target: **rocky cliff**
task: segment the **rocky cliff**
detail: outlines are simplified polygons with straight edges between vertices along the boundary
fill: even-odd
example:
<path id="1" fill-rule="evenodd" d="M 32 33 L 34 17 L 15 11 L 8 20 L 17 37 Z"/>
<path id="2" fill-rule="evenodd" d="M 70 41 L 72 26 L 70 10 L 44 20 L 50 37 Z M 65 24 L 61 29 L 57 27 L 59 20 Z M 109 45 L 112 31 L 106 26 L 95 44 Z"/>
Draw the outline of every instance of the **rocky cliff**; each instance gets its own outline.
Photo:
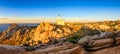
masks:
<path id="1" fill-rule="evenodd" d="M 32 46 L 40 44 L 44 44 L 49 42 L 53 39 L 57 39 L 62 38 L 67 36 L 73 32 L 72 28 L 68 27 L 69 26 L 64 26 L 52 24 L 45 22 L 40 23 L 38 26 L 19 26 L 16 24 L 12 24 L 8 29 L 3 31 L 2 33 L 1 31 L 0 38 L 0 43 L 3 44 L 18 45 L 23 45 Z"/>
<path id="2" fill-rule="evenodd" d="M 3 31 L 4 32 L 0 32 L 0 54 L 119 54 L 120 46 L 120 34 L 119 29 L 118 29 L 113 32 L 111 32 L 115 29 L 107 30 L 107 31 L 103 29 L 99 28 L 95 28 L 95 26 L 88 25 L 86 24 L 82 26 L 64 26 L 52 24 L 46 22 L 42 22 L 37 26 L 20 26 L 16 24 L 12 24 L 8 29 Z M 103 27 L 104 29 L 104 26 Z M 6 45 L 3 45 L 4 44 Z"/>

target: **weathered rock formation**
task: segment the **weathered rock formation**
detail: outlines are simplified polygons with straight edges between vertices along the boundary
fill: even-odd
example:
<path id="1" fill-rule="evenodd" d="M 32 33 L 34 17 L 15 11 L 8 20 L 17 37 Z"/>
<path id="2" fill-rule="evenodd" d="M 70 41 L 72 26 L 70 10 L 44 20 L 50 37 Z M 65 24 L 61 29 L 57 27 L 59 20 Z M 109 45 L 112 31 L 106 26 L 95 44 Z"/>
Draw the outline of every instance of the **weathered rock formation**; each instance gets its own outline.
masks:
<path id="1" fill-rule="evenodd" d="M 120 45 L 118 46 L 116 46 L 103 49 L 95 51 L 89 52 L 84 53 L 86 54 L 120 54 Z"/>
<path id="2" fill-rule="evenodd" d="M 19 26 L 16 24 L 12 24 L 7 30 L 3 31 L 0 35 L 0 43 L 3 44 L 18 45 L 24 45 L 31 46 L 41 44 L 47 43 L 52 39 L 57 39 L 62 38 L 72 33 L 72 29 L 71 28 L 67 26 L 63 26 L 51 24 L 46 22 L 42 22 L 44 23 L 40 23 L 40 25 L 36 26 Z"/>
<path id="3" fill-rule="evenodd" d="M 0 45 L 0 54 L 24 54 L 26 51 L 20 47 L 18 46 L 5 45 Z"/>
<path id="4" fill-rule="evenodd" d="M 84 51 L 82 47 L 81 49 L 81 46 L 67 42 L 62 42 L 62 43 L 50 45 L 45 46 L 47 47 L 44 46 L 42 46 L 46 48 L 39 48 L 33 51 L 27 51 L 23 49 L 25 48 L 17 46 L 5 45 L 0 45 L 0 54 L 84 54 Z"/>
<path id="5" fill-rule="evenodd" d="M 111 32 L 103 32 L 99 35 L 90 36 L 86 36 L 82 38 L 78 41 L 78 44 L 80 44 L 84 46 L 86 46 L 84 47 L 88 50 L 98 50 L 103 48 L 112 46 L 117 45 L 119 45 L 120 43 L 120 35 L 116 34 L 114 34 Z"/>
<path id="6" fill-rule="evenodd" d="M 0 54 L 119 54 L 120 52 L 119 53 L 120 44 L 119 46 L 120 42 L 120 34 L 117 33 L 117 34 L 113 32 L 99 32 L 98 30 L 92 31 L 90 28 L 89 34 L 94 33 L 91 35 L 85 36 L 78 41 L 78 44 L 75 44 L 67 42 L 66 39 L 67 36 L 75 31 L 72 27 L 67 26 L 63 26 L 52 24 L 45 22 L 44 23 L 40 23 L 40 25 L 36 26 L 20 26 L 16 24 L 11 25 L 8 29 L 3 31 L 3 32 L 0 33 L 0 44 L 10 44 L 8 45 L 0 45 Z M 83 31 L 80 32 L 84 33 Z M 12 45 L 14 46 L 11 46 Z"/>
<path id="7" fill-rule="evenodd" d="M 48 47 L 44 49 L 38 49 L 34 51 L 30 52 L 26 52 L 29 54 L 40 54 L 38 53 L 45 54 L 84 54 L 84 52 L 82 48 L 78 45 L 73 44 L 69 43 L 62 43 L 59 45 L 55 46 L 55 45 Z"/>

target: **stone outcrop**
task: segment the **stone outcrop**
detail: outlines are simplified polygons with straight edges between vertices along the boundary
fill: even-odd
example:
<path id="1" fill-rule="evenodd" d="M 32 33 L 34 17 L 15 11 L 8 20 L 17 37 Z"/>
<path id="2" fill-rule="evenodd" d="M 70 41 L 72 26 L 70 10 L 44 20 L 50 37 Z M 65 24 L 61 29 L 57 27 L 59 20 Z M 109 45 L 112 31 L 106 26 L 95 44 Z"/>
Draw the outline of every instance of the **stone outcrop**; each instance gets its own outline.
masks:
<path id="1" fill-rule="evenodd" d="M 101 50 L 89 52 L 84 53 L 87 54 L 120 54 L 120 44 L 119 46 L 106 48 Z"/>
<path id="2" fill-rule="evenodd" d="M 102 32 L 99 37 L 100 38 L 109 38 L 113 36 L 113 33 L 111 32 Z"/>
<path id="3" fill-rule="evenodd" d="M 20 47 L 18 46 L 5 45 L 0 45 L 0 54 L 24 54 L 26 51 Z"/>
<path id="4" fill-rule="evenodd" d="M 29 52 L 26 51 L 22 48 L 18 46 L 4 45 L 0 45 L 0 54 L 119 54 L 120 52 L 120 45 L 116 46 L 103 49 L 95 51 L 85 51 L 83 47 L 82 49 L 82 46 L 74 44 L 68 43 L 61 43 L 60 45 L 58 44 L 57 46 L 53 45 L 55 46 L 50 46 L 46 48 L 42 49 L 40 48 L 33 51 L 27 51 Z"/>
<path id="5" fill-rule="evenodd" d="M 120 35 L 115 33 L 109 32 L 103 32 L 99 35 L 90 36 L 86 36 L 82 38 L 78 41 L 78 44 L 83 45 L 86 49 L 87 50 L 98 50 L 104 48 L 113 46 L 118 45 L 120 44 Z"/>
<path id="6" fill-rule="evenodd" d="M 97 40 L 100 39 L 112 38 L 113 37 L 113 33 L 111 32 L 103 32 L 99 35 L 87 36 L 86 36 L 82 38 L 78 41 L 78 44 L 83 44 L 83 45 L 87 44 L 91 41 Z"/>
<path id="7" fill-rule="evenodd" d="M 84 52 L 82 48 L 78 45 L 67 43 L 68 44 L 63 43 L 65 44 L 61 43 L 63 44 L 59 46 L 53 46 L 43 49 L 38 49 L 34 51 L 30 52 L 26 52 L 29 54 L 40 54 L 38 53 L 45 54 L 84 54 Z"/>
<path id="8" fill-rule="evenodd" d="M 72 29 L 70 27 L 66 26 L 57 25 L 48 23 L 47 22 L 43 22 L 41 23 L 37 26 L 20 26 L 16 24 L 12 24 L 8 29 L 2 32 L 1 31 L 0 38 L 0 43 L 3 44 L 18 45 L 24 45 L 31 46 L 35 45 L 48 43 L 50 40 L 51 39 L 59 39 L 65 37 L 70 34 L 72 33 Z"/>
<path id="9" fill-rule="evenodd" d="M 120 34 L 115 35 L 113 31 L 113 33 L 111 32 L 100 32 L 97 30 L 93 30 L 92 32 L 90 28 L 90 30 L 89 34 L 93 34 L 91 35 L 85 36 L 78 41 L 78 44 L 74 43 L 75 44 L 67 42 L 67 38 L 66 37 L 70 34 L 76 31 L 72 28 L 73 27 L 65 26 L 57 25 L 48 23 L 46 22 L 42 22 L 44 23 L 41 23 L 37 26 L 20 26 L 16 24 L 11 25 L 8 29 L 3 31 L 4 32 L 0 32 L 0 44 L 10 44 L 8 45 L 0 45 L 0 54 L 119 54 L 120 52 L 119 53 L 120 44 L 119 46 L 120 42 Z M 95 27 L 90 25 L 91 29 L 92 28 Z M 110 28 L 106 26 L 106 29 L 110 29 Z M 84 28 L 83 31 L 80 31 L 84 33 Z M 102 26 L 103 28 L 105 27 L 103 26 Z"/>

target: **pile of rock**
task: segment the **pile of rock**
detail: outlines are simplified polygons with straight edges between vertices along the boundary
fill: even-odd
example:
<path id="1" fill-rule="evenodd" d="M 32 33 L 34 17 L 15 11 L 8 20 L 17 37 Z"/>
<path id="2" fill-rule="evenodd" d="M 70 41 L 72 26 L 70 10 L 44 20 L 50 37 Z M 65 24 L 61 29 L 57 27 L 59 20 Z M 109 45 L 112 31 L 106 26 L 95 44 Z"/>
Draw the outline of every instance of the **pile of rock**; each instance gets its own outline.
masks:
<path id="1" fill-rule="evenodd" d="M 63 43 L 59 46 L 51 46 L 47 48 L 43 49 L 38 49 L 34 51 L 30 52 L 26 52 L 29 54 L 84 54 L 84 50 L 78 45 L 73 44 L 69 43 L 64 43 L 63 45 Z"/>
<path id="2" fill-rule="evenodd" d="M 82 38 L 78 41 L 78 44 L 84 45 L 86 49 L 87 47 L 87 50 L 96 50 L 107 47 L 115 45 L 120 44 L 120 36 L 115 34 L 111 32 L 103 32 L 99 35 L 90 36 L 86 36 Z"/>
<path id="3" fill-rule="evenodd" d="M 92 36 L 86 36 L 82 38 L 78 41 L 78 44 L 71 44 L 73 43 L 66 42 L 66 38 L 54 39 L 56 38 L 50 38 L 48 43 L 47 44 L 43 44 L 42 46 L 42 44 L 35 46 L 31 46 L 34 48 L 29 48 L 29 47 L 27 48 L 28 50 L 32 50 L 33 51 L 28 51 L 27 52 L 26 48 L 22 47 L 18 46 L 4 45 L 0 45 L 0 54 L 109 54 L 107 53 L 112 54 L 119 54 L 120 46 L 111 47 L 109 46 L 112 46 L 116 44 L 116 45 L 119 44 L 120 44 L 120 34 L 117 34 L 117 35 L 111 32 L 102 32 L 101 34 Z M 22 35 L 27 35 L 21 38 L 30 37 L 32 36 L 27 36 L 28 35 L 32 35 L 31 31 L 32 32 L 34 31 L 38 28 L 33 28 L 35 29 L 27 30 L 26 29 L 25 33 L 27 32 L 29 34 L 24 34 Z M 14 37 L 18 38 L 19 36 L 23 36 L 17 31 L 17 34 L 15 31 L 14 36 L 15 34 L 18 35 Z M 97 51 L 88 52 L 87 50 L 97 50 Z M 49 30 L 50 29 L 46 30 L 46 31 L 50 30 L 48 31 L 52 31 L 51 29 Z M 39 30 L 39 28 L 37 32 L 40 31 L 41 29 Z M 107 48 L 105 47 L 109 47 L 110 48 Z M 100 48 L 106 48 L 104 49 L 103 49 Z M 17 29 L 19 27 L 18 25 Z M 100 49 L 102 50 L 98 50 L 99 49 Z M 39 33 L 38 35 L 40 35 Z M 17 40 L 16 38 L 15 40 Z M 33 40 L 32 38 L 31 40 Z M 79 44 L 81 45 L 78 45 Z"/>
<path id="4" fill-rule="evenodd" d="M 41 22 L 38 26 L 18 26 L 17 24 L 13 24 L 6 30 L 2 32 L 1 31 L 0 38 L 0 44 L 4 44 L 17 45 L 23 45 L 32 46 L 40 44 L 44 44 L 50 42 L 51 39 L 59 39 L 65 37 L 73 32 L 72 31 L 70 28 L 71 27 L 66 26 L 56 25 L 45 22 Z"/>
<path id="5" fill-rule="evenodd" d="M 5 45 L 0 45 L 0 54 L 84 54 L 84 52 L 83 48 L 82 48 L 78 45 L 67 42 L 63 42 L 65 43 L 61 43 L 54 45 L 49 45 L 51 46 L 47 45 L 49 47 L 43 48 L 39 48 L 35 50 L 31 51 L 27 51 L 23 49 L 25 48 L 17 46 Z"/>
<path id="6" fill-rule="evenodd" d="M 48 40 L 52 38 L 58 39 L 66 36 L 70 34 L 71 32 L 72 34 L 72 30 L 68 27 L 63 27 L 59 25 L 60 26 L 56 25 L 53 25 L 49 23 L 40 23 L 39 27 L 38 25 L 37 27 L 34 31 L 34 33 L 33 40 L 36 41 L 42 41 L 42 43 L 46 43 L 50 41 Z"/>

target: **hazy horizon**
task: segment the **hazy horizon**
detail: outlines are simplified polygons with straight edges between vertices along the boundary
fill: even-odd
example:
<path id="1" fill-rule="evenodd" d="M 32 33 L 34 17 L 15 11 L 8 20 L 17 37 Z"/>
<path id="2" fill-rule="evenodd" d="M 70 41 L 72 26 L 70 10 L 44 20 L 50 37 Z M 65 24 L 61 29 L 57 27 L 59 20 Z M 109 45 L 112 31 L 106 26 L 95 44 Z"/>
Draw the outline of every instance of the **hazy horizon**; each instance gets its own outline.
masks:
<path id="1" fill-rule="evenodd" d="M 92 21 L 96 21 L 113 20 L 119 20 L 120 18 L 120 1 L 118 0 L 1 0 L 0 3 L 0 23 L 12 23 L 10 22 L 22 23 L 26 22 L 29 23 L 34 23 L 44 21 L 55 21 L 56 17 L 57 19 L 58 14 L 60 14 L 62 18 L 68 21 L 80 21 L 84 22 L 85 20 L 85 22 Z M 46 19 L 47 18 L 49 19 Z M 43 20 L 44 19 L 46 20 Z"/>
<path id="2" fill-rule="evenodd" d="M 47 22 L 56 23 L 57 18 L 34 18 L 36 19 L 32 18 L 0 18 L 0 24 L 2 24 L 6 23 L 4 24 L 9 23 L 34 23 Z M 64 19 L 66 23 L 67 22 L 84 22 L 82 23 L 87 22 L 94 22 L 105 21 L 109 21 L 120 20 L 118 19 L 111 19 L 113 20 L 107 19 L 102 20 L 100 19 L 96 19 L 98 20 L 92 19 L 84 19 L 76 18 L 78 19 L 74 18 L 76 19 L 72 18 L 71 19 L 69 18 L 64 18 L 66 19 L 62 18 L 60 19 Z"/>

